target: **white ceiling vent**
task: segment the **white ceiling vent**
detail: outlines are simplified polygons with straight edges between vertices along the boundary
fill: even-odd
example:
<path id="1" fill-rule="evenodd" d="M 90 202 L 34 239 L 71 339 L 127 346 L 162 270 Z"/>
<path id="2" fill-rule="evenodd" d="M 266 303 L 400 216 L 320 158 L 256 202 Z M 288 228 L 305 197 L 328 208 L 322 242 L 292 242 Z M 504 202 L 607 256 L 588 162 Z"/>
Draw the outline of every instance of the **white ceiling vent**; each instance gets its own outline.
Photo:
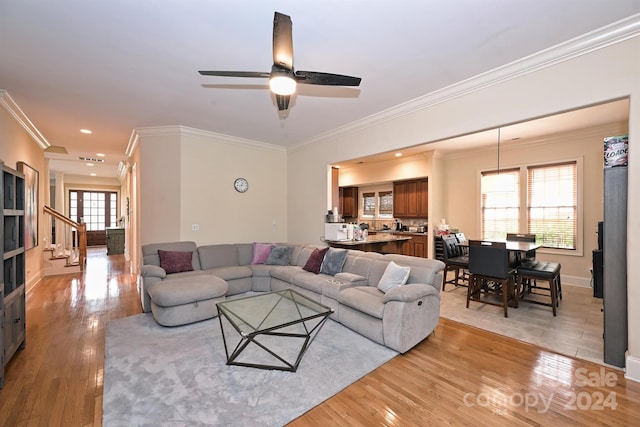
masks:
<path id="1" fill-rule="evenodd" d="M 93 158 L 85 157 L 77 157 L 82 161 L 86 161 L 93 162 L 102 163 L 106 160 L 102 159 Z"/>

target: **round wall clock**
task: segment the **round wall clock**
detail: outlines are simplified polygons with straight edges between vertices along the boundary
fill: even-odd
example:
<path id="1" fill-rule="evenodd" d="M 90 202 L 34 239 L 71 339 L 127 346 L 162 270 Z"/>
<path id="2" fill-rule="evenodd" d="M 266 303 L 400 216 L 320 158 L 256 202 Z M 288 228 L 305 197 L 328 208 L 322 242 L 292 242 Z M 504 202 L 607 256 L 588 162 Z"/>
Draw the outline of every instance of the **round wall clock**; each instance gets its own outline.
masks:
<path id="1" fill-rule="evenodd" d="M 235 190 L 241 193 L 247 192 L 248 188 L 248 181 L 244 178 L 237 178 L 234 182 L 234 186 Z"/>

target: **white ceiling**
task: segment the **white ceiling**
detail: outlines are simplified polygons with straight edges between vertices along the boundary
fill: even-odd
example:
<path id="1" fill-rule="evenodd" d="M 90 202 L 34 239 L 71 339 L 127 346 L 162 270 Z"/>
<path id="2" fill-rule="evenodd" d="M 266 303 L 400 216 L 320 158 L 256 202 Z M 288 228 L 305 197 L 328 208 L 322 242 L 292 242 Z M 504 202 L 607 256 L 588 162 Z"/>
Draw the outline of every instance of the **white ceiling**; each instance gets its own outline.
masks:
<path id="1" fill-rule="evenodd" d="M 505 0 L 325 1 L 319 2 L 247 0 L 241 2 L 209 0 L 92 0 L 25 0 L 0 2 L 0 89 L 6 90 L 52 146 L 64 146 L 70 154 L 53 156 L 50 168 L 72 174 L 99 172 L 98 176 L 116 176 L 118 161 L 125 159 L 125 149 L 133 129 L 140 127 L 181 125 L 289 147 L 299 144 L 320 134 L 364 118 L 555 45 L 640 12 L 640 0 Z M 269 71 L 272 61 L 272 23 L 274 10 L 292 16 L 295 69 L 353 75 L 363 78 L 360 88 L 303 86 L 293 98 L 289 117 L 281 118 L 264 80 L 200 76 L 197 70 Z M 97 151 L 106 154 L 104 167 L 87 168 L 77 156 L 96 157 Z M 92 129 L 92 136 L 79 133 L 80 128 Z"/>

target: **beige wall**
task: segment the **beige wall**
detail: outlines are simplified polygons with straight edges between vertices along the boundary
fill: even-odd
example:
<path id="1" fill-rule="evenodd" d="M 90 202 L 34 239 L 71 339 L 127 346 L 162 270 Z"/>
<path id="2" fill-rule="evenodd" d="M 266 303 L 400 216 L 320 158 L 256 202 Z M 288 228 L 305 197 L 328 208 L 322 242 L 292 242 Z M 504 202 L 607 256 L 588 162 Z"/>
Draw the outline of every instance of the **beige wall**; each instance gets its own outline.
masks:
<path id="1" fill-rule="evenodd" d="M 404 105 L 402 112 L 370 119 L 354 124 L 343 132 L 332 134 L 307 143 L 289 151 L 288 161 L 289 183 L 289 239 L 295 241 L 315 241 L 321 227 L 321 215 L 328 205 L 327 194 L 327 165 L 338 163 L 342 160 L 351 159 L 439 140 L 586 106 L 623 97 L 630 96 L 630 112 L 629 133 L 630 137 L 629 194 L 637 194 L 640 190 L 640 162 L 633 162 L 633 141 L 640 139 L 640 36 L 573 57 L 564 57 L 554 65 L 532 66 L 526 61 L 514 64 L 492 75 L 480 76 L 475 83 L 470 81 Z M 640 202 L 629 197 L 628 218 L 628 266 L 629 326 L 629 357 L 627 361 L 628 376 L 640 380 L 640 318 L 640 312 L 632 309 L 640 303 L 640 271 L 632 267 L 640 262 Z M 446 204 L 447 200 L 440 183 L 433 184 L 430 178 L 430 206 L 435 198 Z M 442 168 L 445 161 L 435 155 L 432 164 L 434 171 Z M 431 212 L 430 217 L 444 217 Z M 468 226 L 461 220 L 461 226 Z"/>
<path id="2" fill-rule="evenodd" d="M 41 279 L 43 272 L 43 261 L 42 248 L 43 228 L 42 209 L 45 199 L 45 186 L 49 184 L 45 170 L 44 152 L 24 129 L 12 116 L 6 109 L 0 106 L 0 159 L 9 167 L 15 169 L 18 161 L 23 161 L 39 172 L 39 245 L 26 252 L 26 289 L 30 289 Z M 4 95 L 0 91 L 0 98 Z"/>
<path id="3" fill-rule="evenodd" d="M 192 240 L 200 245 L 222 243 L 265 241 L 266 242 L 287 241 L 287 190 L 286 153 L 283 148 L 181 127 L 163 129 L 139 129 L 140 164 L 142 168 L 139 173 L 141 183 L 139 212 L 140 216 L 141 244 L 182 240 Z M 245 177 L 249 183 L 249 190 L 242 194 L 235 191 L 233 183 L 237 177 Z M 192 224 L 199 224 L 200 230 L 192 230 Z"/>
<path id="4" fill-rule="evenodd" d="M 140 241 L 140 246 L 147 243 L 179 241 L 181 224 L 180 207 L 181 202 L 180 185 L 182 171 L 180 135 L 177 130 L 173 131 L 165 130 L 158 132 L 153 129 L 139 131 L 140 136 L 138 146 L 140 159 L 138 172 L 140 191 L 138 198 Z"/>

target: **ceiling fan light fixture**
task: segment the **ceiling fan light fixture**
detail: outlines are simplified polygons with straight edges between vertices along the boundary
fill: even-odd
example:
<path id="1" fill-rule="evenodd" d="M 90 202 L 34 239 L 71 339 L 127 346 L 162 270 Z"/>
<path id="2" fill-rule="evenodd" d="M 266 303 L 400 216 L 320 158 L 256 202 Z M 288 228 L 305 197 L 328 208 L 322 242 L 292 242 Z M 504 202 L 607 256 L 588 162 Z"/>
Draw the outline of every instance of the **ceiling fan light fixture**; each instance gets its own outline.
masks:
<path id="1" fill-rule="evenodd" d="M 291 95 L 295 93 L 297 84 L 296 80 L 288 76 L 284 75 L 278 75 L 270 78 L 269 84 L 271 89 L 275 94 L 282 95 Z"/>

